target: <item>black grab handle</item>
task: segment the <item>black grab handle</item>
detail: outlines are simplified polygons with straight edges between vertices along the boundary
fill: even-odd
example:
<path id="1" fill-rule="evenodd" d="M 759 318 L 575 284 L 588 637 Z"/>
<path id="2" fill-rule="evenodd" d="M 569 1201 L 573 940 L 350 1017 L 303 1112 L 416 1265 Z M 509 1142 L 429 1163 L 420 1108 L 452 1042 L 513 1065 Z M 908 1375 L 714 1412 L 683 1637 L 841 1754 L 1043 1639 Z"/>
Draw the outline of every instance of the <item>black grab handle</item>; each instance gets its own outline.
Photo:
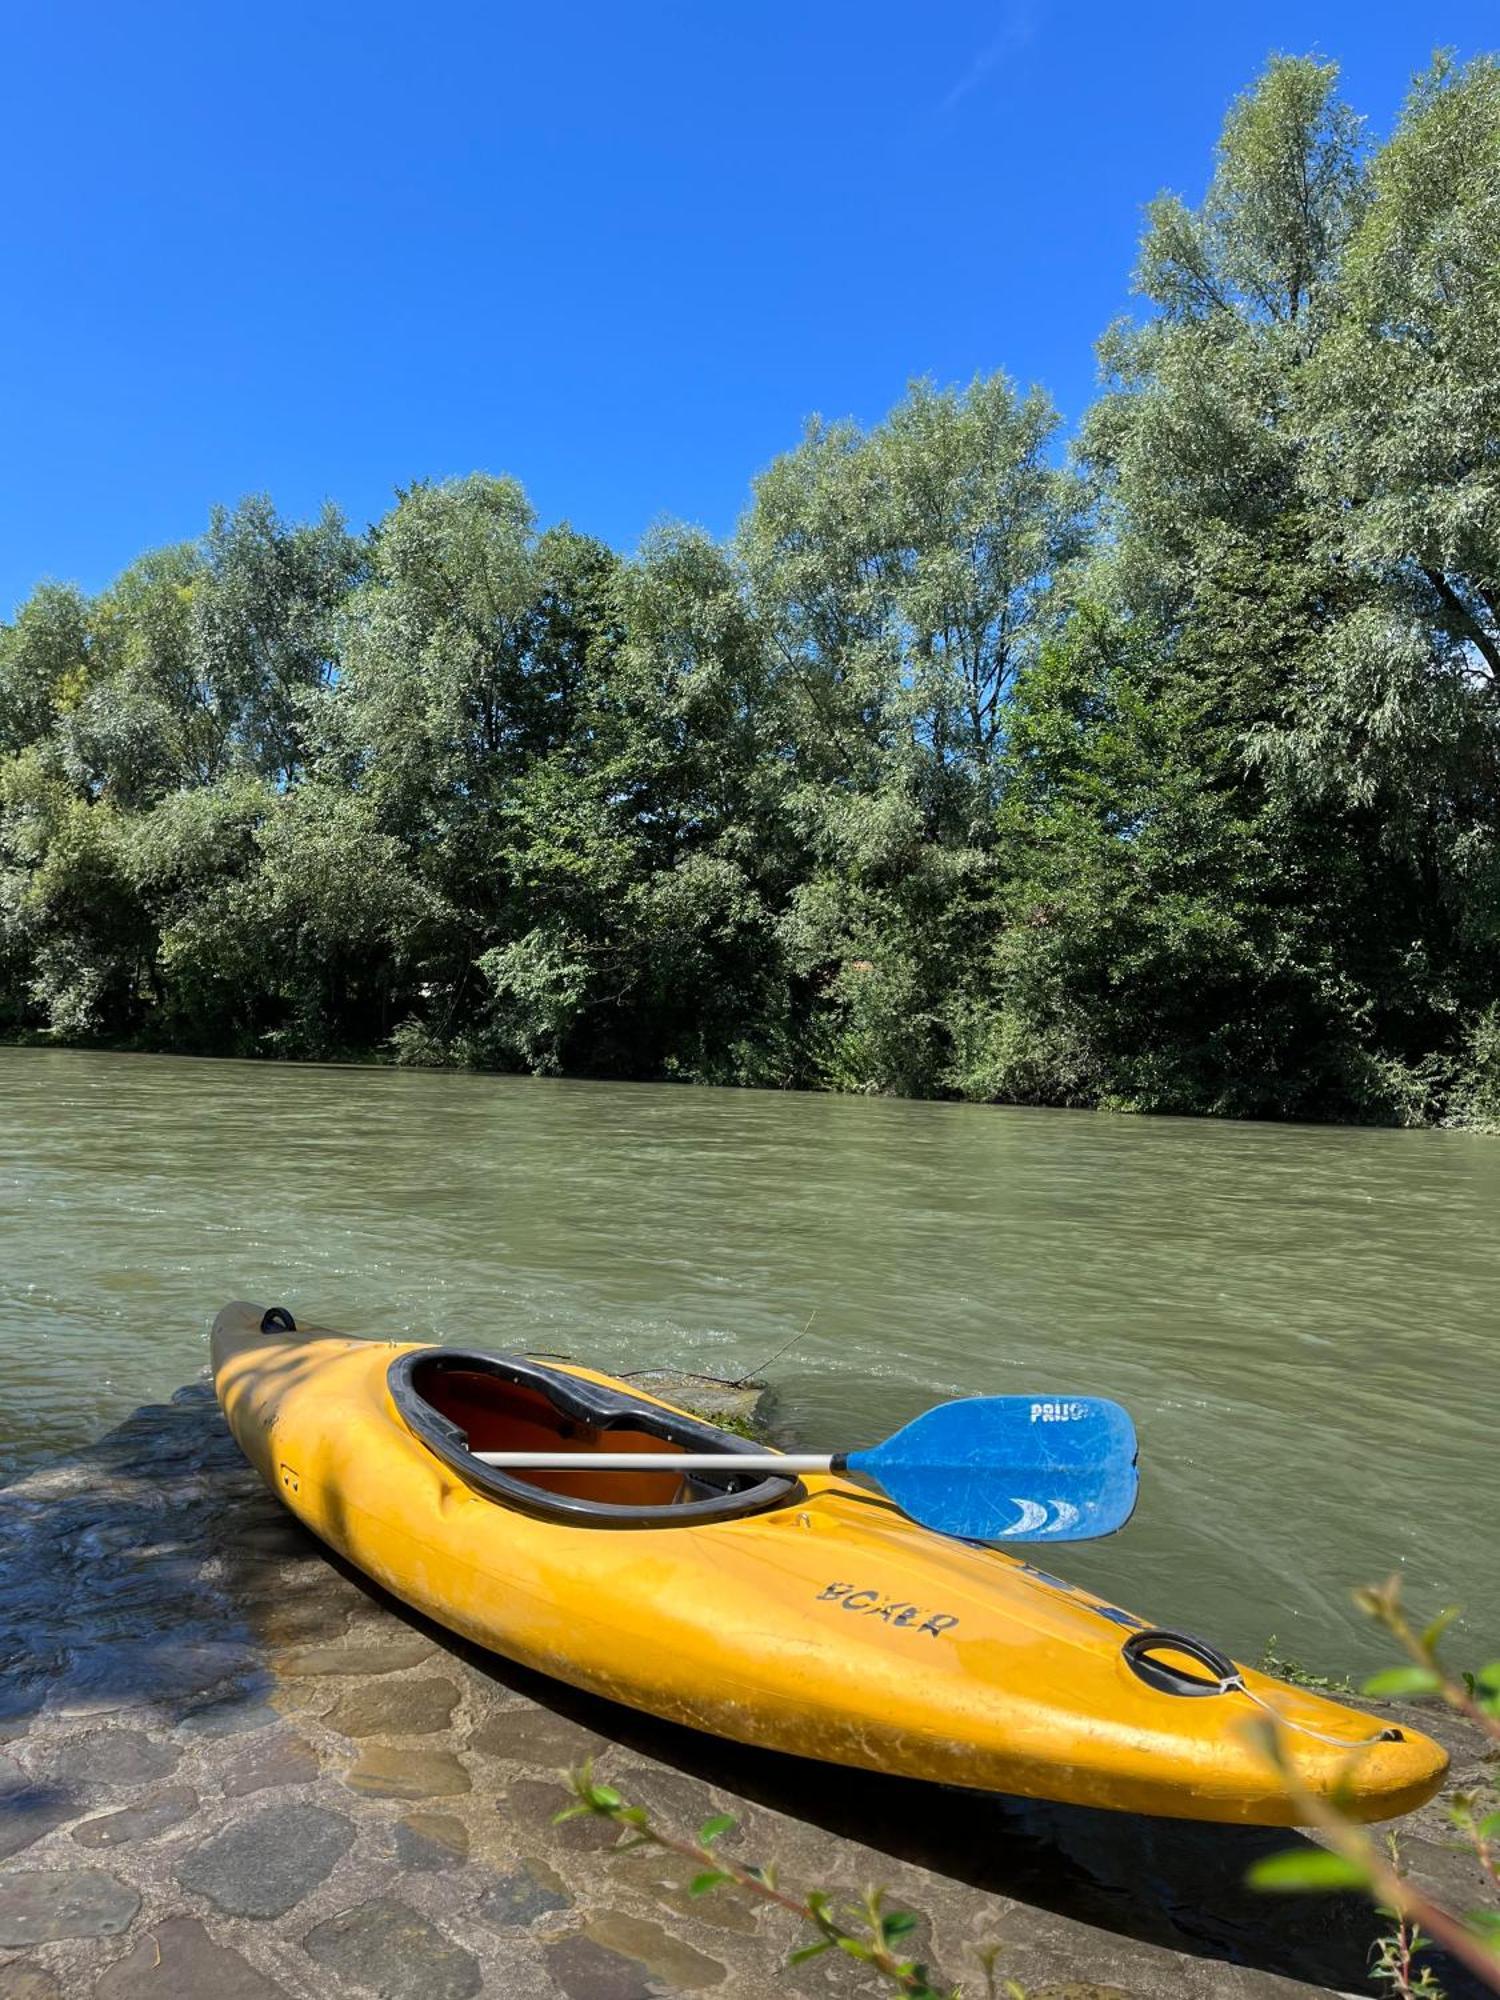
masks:
<path id="1" fill-rule="evenodd" d="M 1188 1697 L 1202 1697 L 1225 1693 L 1239 1684 L 1239 1673 L 1232 1660 L 1207 1643 L 1193 1636 L 1164 1628 L 1151 1628 L 1134 1633 L 1123 1646 L 1123 1656 L 1131 1671 L 1147 1685 L 1166 1694 Z M 1183 1655 L 1205 1668 L 1214 1678 L 1205 1680 L 1152 1656 L 1163 1648 Z"/>

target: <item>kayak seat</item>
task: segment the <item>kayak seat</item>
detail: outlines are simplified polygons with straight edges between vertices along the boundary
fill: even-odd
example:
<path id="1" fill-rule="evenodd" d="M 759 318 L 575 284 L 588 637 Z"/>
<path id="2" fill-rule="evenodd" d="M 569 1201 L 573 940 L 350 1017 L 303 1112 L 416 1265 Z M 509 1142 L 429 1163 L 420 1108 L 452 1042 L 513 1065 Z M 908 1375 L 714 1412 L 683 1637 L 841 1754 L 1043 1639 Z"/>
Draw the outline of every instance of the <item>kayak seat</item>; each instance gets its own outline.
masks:
<path id="1" fill-rule="evenodd" d="M 758 1448 L 703 1421 L 656 1406 L 613 1387 L 604 1387 L 525 1356 L 431 1347 L 402 1354 L 391 1365 L 387 1378 L 394 1405 L 408 1428 L 476 1493 L 530 1515 L 578 1526 L 645 1528 L 685 1526 L 738 1519 L 804 1497 L 797 1477 L 734 1472 L 733 1458 Z M 562 1469 L 501 1469 L 476 1460 L 474 1452 L 554 1450 L 653 1453 L 669 1449 L 724 1455 L 725 1471 L 680 1475 L 667 1471 L 593 1473 Z"/>

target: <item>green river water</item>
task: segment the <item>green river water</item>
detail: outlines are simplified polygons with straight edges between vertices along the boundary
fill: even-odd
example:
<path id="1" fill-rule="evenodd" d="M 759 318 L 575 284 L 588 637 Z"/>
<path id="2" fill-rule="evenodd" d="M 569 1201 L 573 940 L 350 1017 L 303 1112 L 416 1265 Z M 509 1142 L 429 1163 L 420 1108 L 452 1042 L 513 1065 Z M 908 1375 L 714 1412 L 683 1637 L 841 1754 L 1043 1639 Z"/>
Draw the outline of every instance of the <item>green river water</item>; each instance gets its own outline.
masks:
<path id="1" fill-rule="evenodd" d="M 0 1475 L 95 1435 L 140 1402 L 163 1397 L 203 1365 L 207 1325 L 220 1302 L 244 1296 L 354 1330 L 564 1353 L 621 1371 L 664 1363 L 728 1376 L 770 1362 L 790 1440 L 859 1445 L 947 1395 L 1047 1390 L 1112 1394 L 1131 1408 L 1142 1440 L 1143 1501 L 1123 1535 L 1050 1557 L 1051 1566 L 1160 1621 L 1183 1624 L 1252 1659 L 1274 1632 L 1281 1651 L 1325 1671 L 1376 1664 L 1385 1652 L 1347 1604 L 1351 1587 L 1401 1568 L 1415 1605 L 1468 1604 L 1456 1652 L 1500 1652 L 1500 1141 L 1464 1134 L 1233 1125 L 826 1097 L 0 1049 Z"/>

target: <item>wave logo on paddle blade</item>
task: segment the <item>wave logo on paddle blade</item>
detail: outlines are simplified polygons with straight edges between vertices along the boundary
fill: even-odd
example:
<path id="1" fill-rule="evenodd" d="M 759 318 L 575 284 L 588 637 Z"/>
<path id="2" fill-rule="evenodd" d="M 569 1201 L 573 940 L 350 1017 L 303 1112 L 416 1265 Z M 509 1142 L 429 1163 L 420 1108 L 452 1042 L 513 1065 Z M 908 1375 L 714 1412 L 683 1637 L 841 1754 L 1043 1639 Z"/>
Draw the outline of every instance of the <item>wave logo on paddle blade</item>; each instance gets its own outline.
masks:
<path id="1" fill-rule="evenodd" d="M 1059 1501 L 1050 1504 L 1011 1495 L 1012 1504 L 1019 1510 L 1019 1518 L 1007 1528 L 1000 1530 L 997 1538 L 1063 1533 L 1079 1519 L 1079 1510 L 1069 1502 Z"/>

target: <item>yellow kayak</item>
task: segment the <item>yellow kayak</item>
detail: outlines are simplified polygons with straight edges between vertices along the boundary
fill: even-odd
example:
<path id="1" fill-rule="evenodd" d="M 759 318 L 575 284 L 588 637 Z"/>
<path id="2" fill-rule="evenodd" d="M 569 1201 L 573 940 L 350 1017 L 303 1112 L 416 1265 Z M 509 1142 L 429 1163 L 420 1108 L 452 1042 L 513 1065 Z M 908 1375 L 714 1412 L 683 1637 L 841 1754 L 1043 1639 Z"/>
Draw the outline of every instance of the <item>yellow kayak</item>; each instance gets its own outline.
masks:
<path id="1" fill-rule="evenodd" d="M 734 1472 L 749 1445 L 610 1377 L 582 1367 L 296 1327 L 287 1312 L 235 1303 L 220 1312 L 213 1331 L 214 1384 L 234 1436 L 271 1488 L 307 1527 L 395 1596 L 468 1639 L 551 1676 L 682 1725 L 801 1756 L 1002 1793 L 1201 1820 L 1284 1825 L 1303 1817 L 1285 1781 L 1251 1739 L 1251 1719 L 1274 1710 L 1300 1787 L 1323 1798 L 1342 1780 L 1353 1812 L 1372 1821 L 1414 1809 L 1439 1788 L 1448 1758 L 1430 1738 L 1242 1668 L 1180 1636 L 1166 1633 L 1006 1551 L 947 1540 L 912 1523 L 881 1497 L 837 1476 Z M 722 1454 L 719 1473 L 498 1471 L 471 1453 L 550 1450 Z"/>

